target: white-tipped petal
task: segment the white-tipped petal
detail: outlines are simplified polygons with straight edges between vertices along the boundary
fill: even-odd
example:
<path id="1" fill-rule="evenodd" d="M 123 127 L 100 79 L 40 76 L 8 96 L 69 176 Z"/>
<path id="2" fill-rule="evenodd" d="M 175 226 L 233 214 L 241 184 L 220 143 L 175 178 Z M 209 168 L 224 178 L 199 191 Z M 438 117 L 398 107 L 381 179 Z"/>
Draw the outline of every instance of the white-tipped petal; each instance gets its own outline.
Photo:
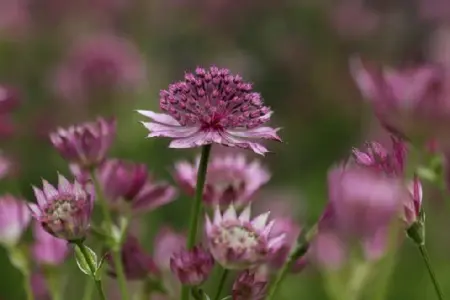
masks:
<path id="1" fill-rule="evenodd" d="M 278 236 L 269 240 L 268 244 L 268 248 L 275 251 L 281 247 L 284 243 L 286 234 L 282 234 Z"/>
<path id="2" fill-rule="evenodd" d="M 213 226 L 210 219 L 208 215 L 206 215 L 205 218 L 205 230 L 207 235 L 210 235 L 212 230 Z"/>
<path id="3" fill-rule="evenodd" d="M 261 235 L 267 238 L 269 236 L 272 229 L 275 223 L 275 220 L 271 220 L 265 227 L 262 232 Z"/>
<path id="4" fill-rule="evenodd" d="M 249 205 L 244 208 L 244 209 L 241 213 L 239 217 L 240 221 L 244 222 L 248 222 L 250 221 L 251 209 L 250 205 Z"/>
<path id="5" fill-rule="evenodd" d="M 28 203 L 27 205 L 31 212 L 34 217 L 39 218 L 41 215 L 42 214 L 40 209 L 39 206 L 33 203 Z"/>
<path id="6" fill-rule="evenodd" d="M 236 220 L 237 218 L 237 214 L 235 209 L 233 205 L 230 205 L 226 211 L 225 212 L 223 216 L 223 220 L 225 221 L 232 220 Z"/>
<path id="7" fill-rule="evenodd" d="M 68 180 L 63 176 L 60 174 L 58 174 L 58 190 L 61 192 L 70 194 L 72 191 L 72 186 Z"/>
<path id="8" fill-rule="evenodd" d="M 213 222 L 216 224 L 220 223 L 221 221 L 222 223 L 222 214 L 221 214 L 219 206 L 216 206 L 215 210 L 214 211 L 214 217 Z"/>
<path id="9" fill-rule="evenodd" d="M 251 223 L 252 223 L 252 225 L 256 230 L 261 231 L 264 229 L 268 219 L 270 212 L 266 212 L 254 218 Z"/>
<path id="10" fill-rule="evenodd" d="M 47 180 L 43 180 L 43 191 L 47 199 L 47 201 L 52 200 L 56 197 L 58 196 L 58 192 Z"/>
<path id="11" fill-rule="evenodd" d="M 37 202 L 40 207 L 42 207 L 46 205 L 47 201 L 46 197 L 42 190 L 39 189 L 34 186 L 32 186 Z"/>

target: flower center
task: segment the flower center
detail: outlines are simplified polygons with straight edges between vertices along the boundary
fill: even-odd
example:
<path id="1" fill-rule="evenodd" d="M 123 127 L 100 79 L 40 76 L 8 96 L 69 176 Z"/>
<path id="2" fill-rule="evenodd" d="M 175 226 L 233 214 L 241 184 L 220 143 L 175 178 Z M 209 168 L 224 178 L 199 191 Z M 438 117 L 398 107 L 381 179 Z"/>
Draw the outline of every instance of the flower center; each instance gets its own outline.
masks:
<path id="1" fill-rule="evenodd" d="M 258 236 L 256 232 L 251 231 L 246 228 L 239 226 L 234 225 L 227 228 L 228 227 L 223 228 L 220 234 L 220 239 L 225 242 L 226 245 L 230 248 L 237 250 L 241 249 L 244 250 L 255 248 L 258 246 Z"/>
<path id="2" fill-rule="evenodd" d="M 47 216 L 48 216 L 54 219 L 68 219 L 72 217 L 79 209 L 79 208 L 74 200 L 74 199 L 69 196 L 55 200 L 47 207 L 46 212 Z"/>

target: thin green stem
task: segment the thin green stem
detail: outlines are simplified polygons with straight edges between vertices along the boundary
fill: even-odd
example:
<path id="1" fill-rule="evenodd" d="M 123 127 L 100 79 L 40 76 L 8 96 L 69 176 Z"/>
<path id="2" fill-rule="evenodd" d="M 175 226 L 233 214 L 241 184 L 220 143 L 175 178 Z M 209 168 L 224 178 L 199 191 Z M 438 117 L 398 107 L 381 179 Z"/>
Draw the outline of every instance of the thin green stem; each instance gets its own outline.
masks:
<path id="1" fill-rule="evenodd" d="M 84 292 L 82 300 L 91 300 L 92 298 L 94 287 L 94 281 L 90 280 L 89 279 L 86 283 Z"/>
<path id="2" fill-rule="evenodd" d="M 197 234 L 202 205 L 202 199 L 204 186 L 206 177 L 207 169 L 208 162 L 211 150 L 211 144 L 203 146 L 199 165 L 197 175 L 197 180 L 195 198 L 192 204 L 191 209 L 189 232 L 187 242 L 187 249 L 191 249 L 195 245 Z M 189 300 L 190 296 L 190 290 L 188 286 L 183 286 L 181 293 L 181 300 Z"/>
<path id="3" fill-rule="evenodd" d="M 442 289 L 441 289 L 435 274 L 431 265 L 427 250 L 426 251 L 425 245 L 418 245 L 419 250 L 424 262 L 426 266 L 431 280 L 434 286 L 437 296 L 439 300 L 443 300 L 444 298 L 443 294 Z"/>
<path id="4" fill-rule="evenodd" d="M 95 263 L 93 262 L 89 253 L 86 247 L 82 241 L 77 241 L 75 242 L 74 242 L 79 248 L 84 258 L 88 265 L 89 269 L 93 275 L 92 275 L 94 282 L 95 280 L 95 285 L 100 296 L 101 300 L 106 300 L 106 297 L 103 290 L 102 285 L 101 279 L 95 277 L 96 269 Z"/>
<path id="5" fill-rule="evenodd" d="M 116 272 L 122 299 L 123 300 L 127 300 L 129 299 L 125 274 L 120 253 L 120 245 L 115 245 L 118 246 L 111 249 L 111 255 L 113 260 L 114 268 Z M 97 202 L 100 203 L 101 209 L 102 207 L 103 216 L 109 230 L 111 230 L 113 223 L 111 215 L 104 197 L 103 190 L 96 175 L 95 170 L 91 170 L 91 177 L 93 181 L 97 196 Z"/>
<path id="6" fill-rule="evenodd" d="M 29 272 L 24 272 L 23 275 L 23 285 L 26 295 L 26 299 L 29 300 L 34 300 L 34 296 L 31 284 L 31 280 Z"/>
<path id="7" fill-rule="evenodd" d="M 60 276 L 59 275 L 61 274 L 58 274 L 59 270 L 52 266 L 49 266 L 44 268 L 43 272 L 51 295 L 51 299 L 54 300 L 61 300 L 61 285 L 59 281 Z"/>
<path id="8" fill-rule="evenodd" d="M 220 296 L 225 284 L 227 277 L 229 273 L 229 271 L 225 269 L 223 269 L 222 272 L 219 283 L 214 300 L 219 300 Z"/>

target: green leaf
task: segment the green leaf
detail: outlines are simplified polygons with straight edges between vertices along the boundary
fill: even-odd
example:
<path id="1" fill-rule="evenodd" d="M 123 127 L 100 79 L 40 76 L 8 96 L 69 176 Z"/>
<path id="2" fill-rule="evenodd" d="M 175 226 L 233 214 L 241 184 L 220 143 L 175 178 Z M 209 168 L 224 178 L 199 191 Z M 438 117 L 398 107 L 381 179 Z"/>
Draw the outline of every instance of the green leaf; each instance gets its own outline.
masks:
<path id="1" fill-rule="evenodd" d="M 77 244 L 75 247 L 75 256 L 77 264 L 80 270 L 87 275 L 93 276 L 94 278 L 97 268 L 98 270 L 97 256 L 95 252 L 87 246 L 83 245 L 81 246 L 82 248 L 83 246 L 86 251 L 88 258 L 87 256 L 86 258 L 81 249 Z M 92 262 L 96 269 L 94 275 L 92 272 L 86 259 L 88 259 Z"/>
<path id="2" fill-rule="evenodd" d="M 13 247 L 15 248 L 10 248 L 8 253 L 11 264 L 23 274 L 28 274 L 29 272 L 29 263 L 27 255 L 25 249 L 23 249 L 19 247 Z"/>

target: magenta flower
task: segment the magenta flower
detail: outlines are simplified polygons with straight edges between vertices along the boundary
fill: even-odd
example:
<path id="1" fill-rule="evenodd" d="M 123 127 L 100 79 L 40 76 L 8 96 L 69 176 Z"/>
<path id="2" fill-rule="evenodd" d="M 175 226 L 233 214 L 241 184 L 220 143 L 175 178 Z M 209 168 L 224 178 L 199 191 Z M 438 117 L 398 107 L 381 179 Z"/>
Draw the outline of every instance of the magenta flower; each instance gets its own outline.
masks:
<path id="1" fill-rule="evenodd" d="M 194 286 L 200 285 L 208 279 L 214 266 L 214 259 L 209 252 L 204 249 L 197 246 L 190 250 L 186 250 L 184 249 L 173 254 L 170 260 L 170 267 L 173 273 L 179 280 L 183 285 L 187 285 Z"/>
<path id="2" fill-rule="evenodd" d="M 139 87 L 145 80 L 146 76 L 145 63 L 136 46 L 126 39 L 114 35 L 106 34 L 86 37 L 84 37 L 75 42 L 69 53 L 58 69 L 54 80 L 56 93 L 63 99 L 75 102 L 90 100 L 98 100 L 102 96 L 111 95 L 115 92 L 120 92 L 131 91 Z"/>
<path id="3" fill-rule="evenodd" d="M 186 73 L 184 81 L 170 85 L 168 89 L 160 92 L 160 107 L 164 112 L 163 114 L 142 110 L 137 111 L 153 121 L 141 123 L 150 131 L 148 137 L 165 137 L 174 138 L 170 145 L 171 148 L 190 148 L 214 143 L 226 146 L 250 149 L 259 154 L 263 154 L 269 151 L 265 147 L 257 142 L 260 138 L 281 141 L 277 133 L 278 129 L 262 126 L 269 121 L 272 111 L 264 105 L 260 95 L 252 91 L 252 84 L 243 82 L 241 76 L 230 74 L 229 70 L 212 67 L 208 70 L 198 67 L 194 73 Z"/>
<path id="4" fill-rule="evenodd" d="M 209 248 L 215 260 L 227 269 L 236 269 L 241 270 L 257 266 L 268 261 L 273 254 L 283 246 L 285 234 L 281 234 L 275 237 L 270 236 L 274 221 L 267 223 L 269 212 L 259 215 L 250 221 L 250 206 L 246 207 L 238 217 L 234 207 L 231 205 L 222 216 L 219 207 L 216 208 L 212 223 L 208 215 L 206 218 L 206 232 Z"/>
<path id="5" fill-rule="evenodd" d="M 176 232 L 168 227 L 163 227 L 158 233 L 155 238 L 154 242 L 155 246 L 153 255 L 155 262 L 161 270 L 166 271 L 170 271 L 170 260 L 173 254 L 180 251 L 185 248 L 186 243 L 186 239 L 185 235 Z"/>
<path id="6" fill-rule="evenodd" d="M 17 244 L 22 234 L 26 229 L 31 219 L 31 215 L 28 209 L 25 201 L 18 199 L 11 195 L 5 195 L 0 197 L 0 244 L 3 244 L 7 246 L 13 246 Z"/>
<path id="7" fill-rule="evenodd" d="M 230 155 L 213 157 L 208 166 L 203 198 L 204 203 L 213 206 L 219 205 L 221 208 L 225 208 L 232 204 L 238 209 L 248 204 L 256 191 L 270 179 L 270 174 L 268 170 L 261 165 L 260 161 L 256 160 L 249 162 L 244 155 L 237 154 L 235 155 Z M 199 157 L 194 164 L 184 161 L 178 162 L 175 166 L 175 179 L 186 192 L 192 196 L 195 192 L 199 161 Z"/>
<path id="8" fill-rule="evenodd" d="M 259 279 L 253 271 L 245 270 L 238 276 L 233 284 L 232 293 L 232 300 L 263 300 L 266 295 L 267 285 L 267 281 Z"/>
<path id="9" fill-rule="evenodd" d="M 150 276 L 156 276 L 159 274 L 159 270 L 151 256 L 144 251 L 137 238 L 133 235 L 129 235 L 126 240 L 122 247 L 121 254 L 124 271 L 125 275 L 128 280 L 139 280 L 147 278 Z M 108 254 L 107 258 L 110 268 L 109 272 L 108 272 L 111 276 L 116 277 L 116 273 L 114 269 L 114 265 L 110 256 Z"/>
<path id="10" fill-rule="evenodd" d="M 364 97 L 371 103 L 381 123 L 392 133 L 410 138 L 418 138 L 422 140 L 435 137 L 447 136 L 448 121 L 450 113 L 446 100 L 442 96 L 442 85 L 444 74 L 441 69 L 433 66 L 423 66 L 415 69 L 397 70 L 386 68 L 377 68 L 364 63 L 358 58 L 353 58 L 351 62 L 351 72 Z"/>
<path id="11" fill-rule="evenodd" d="M 115 159 L 111 159 L 104 162 L 99 171 L 100 182 L 102 183 L 106 196 L 113 206 L 120 205 L 120 199 L 130 203 L 131 207 L 134 212 L 144 213 L 171 202 L 175 199 L 177 193 L 175 188 L 164 182 L 156 182 L 151 180 L 145 164 L 140 164 L 122 160 Z"/>
<path id="12" fill-rule="evenodd" d="M 82 239 L 86 236 L 87 231 L 89 227 L 93 206 L 93 199 L 92 195 L 82 188 L 82 187 L 76 180 L 72 185 L 64 176 L 58 174 L 58 185 L 57 189 L 50 184 L 45 180 L 43 180 L 43 191 L 33 186 L 37 204 L 30 203 L 28 204 L 33 216 L 42 226 L 47 232 L 58 238 L 70 241 Z"/>
<path id="13" fill-rule="evenodd" d="M 67 257 L 69 253 L 69 248 L 66 241 L 55 237 L 47 232 L 39 223 L 35 222 L 33 224 L 33 232 L 35 240 L 34 244 L 32 246 L 32 256 L 34 261 L 40 265 L 60 265 L 64 262 Z"/>
<path id="14" fill-rule="evenodd" d="M 78 164 L 81 168 L 88 169 L 97 166 L 105 159 L 106 155 L 114 140 L 116 132 L 116 121 L 113 119 L 107 120 L 99 117 L 95 122 L 90 122 L 78 125 L 72 126 L 66 129 L 59 128 L 57 131 L 50 134 L 50 138 L 53 145 L 63 158 L 72 163 Z"/>
<path id="15" fill-rule="evenodd" d="M 422 198 L 423 194 L 421 182 L 416 175 L 411 182 L 409 188 L 410 193 L 410 197 L 406 198 L 403 204 L 404 208 L 403 220 L 408 228 L 409 227 L 419 220 L 421 210 L 422 202 Z"/>

